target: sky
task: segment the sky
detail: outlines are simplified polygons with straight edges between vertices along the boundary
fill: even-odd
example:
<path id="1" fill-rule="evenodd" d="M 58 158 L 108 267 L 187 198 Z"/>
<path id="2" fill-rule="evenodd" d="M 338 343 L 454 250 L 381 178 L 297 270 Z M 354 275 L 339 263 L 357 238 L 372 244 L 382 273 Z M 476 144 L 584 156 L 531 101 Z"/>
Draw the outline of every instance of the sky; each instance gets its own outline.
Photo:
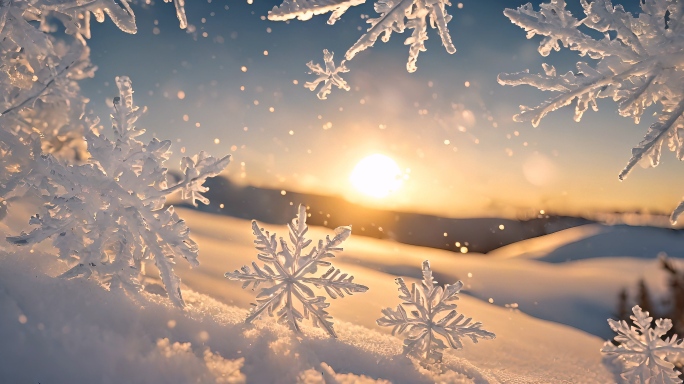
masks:
<path id="1" fill-rule="evenodd" d="M 501 72 L 540 71 L 543 61 L 555 65 L 561 73 L 572 69 L 580 58 L 570 51 L 555 52 L 545 59 L 537 53 L 538 37 L 527 41 L 525 32 L 503 16 L 503 10 L 526 3 L 518 0 L 462 0 L 447 9 L 453 18 L 448 25 L 457 53 L 447 54 L 435 30 L 428 29 L 427 51 L 420 54 L 416 73 L 406 73 L 408 47 L 402 44 L 409 33 L 394 34 L 388 43 L 379 42 L 347 63 L 350 72 L 343 75 L 351 87 L 349 93 L 335 88 L 327 100 L 320 100 L 302 85 L 315 77 L 307 74 L 307 61 L 322 63 L 324 48 L 335 52 L 337 62 L 365 31 L 367 15 L 376 16 L 371 3 L 351 8 L 334 26 L 327 25 L 325 14 L 306 21 L 275 22 L 264 18 L 277 1 L 198 1 L 185 4 L 190 27 L 181 31 L 172 4 L 132 5 L 137 17 L 138 33 L 132 36 L 119 31 L 110 20 L 92 27 L 91 59 L 98 68 L 95 78 L 82 82 L 83 93 L 91 99 L 92 112 L 106 117 L 106 105 L 116 94 L 114 76 L 126 75 L 132 78 L 137 103 L 149 108 L 138 124 L 147 130 L 146 136 L 174 141 L 172 166 L 183 156 L 204 150 L 217 157 L 229 153 L 234 157 L 225 174 L 238 183 L 344 197 L 366 205 L 458 217 L 481 216 L 513 216 L 532 211 L 572 214 L 613 211 L 671 212 L 684 192 L 684 183 L 679 176 L 684 168 L 669 151 L 663 155 L 661 165 L 654 169 L 636 169 L 624 183 L 616 177 L 629 158 L 631 148 L 641 140 L 651 120 L 645 117 L 639 125 L 618 115 L 613 101 L 599 103 L 599 112 L 587 112 L 580 123 L 572 121 L 573 107 L 567 107 L 546 117 L 537 128 L 511 120 L 521 104 L 535 106 L 552 95 L 527 87 L 503 87 L 496 82 Z M 348 180 L 357 162 L 371 154 L 382 154 L 396 161 L 404 179 L 400 188 L 383 198 L 366 197 Z M 581 10 L 578 0 L 567 0 L 577 16 Z M 627 9 L 636 10 L 637 0 L 624 0 Z"/>

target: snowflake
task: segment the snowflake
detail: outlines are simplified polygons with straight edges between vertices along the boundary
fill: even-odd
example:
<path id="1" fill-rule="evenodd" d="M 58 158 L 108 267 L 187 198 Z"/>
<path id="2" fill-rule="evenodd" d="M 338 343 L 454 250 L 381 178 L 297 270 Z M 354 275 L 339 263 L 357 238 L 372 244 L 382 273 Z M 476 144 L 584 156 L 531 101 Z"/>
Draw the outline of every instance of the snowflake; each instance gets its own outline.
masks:
<path id="1" fill-rule="evenodd" d="M 443 353 L 447 346 L 442 339 L 446 339 L 452 349 L 461 349 L 463 345 L 460 339 L 467 336 L 475 343 L 480 339 L 493 339 L 496 335 L 480 328 L 482 324 L 478 322 L 472 323 L 472 318 L 467 318 L 456 311 L 457 305 L 452 303 L 459 299 L 458 294 L 463 286 L 463 282 L 459 281 L 452 285 L 447 284 L 444 288 L 435 286 L 429 261 L 424 261 L 422 265 L 423 278 L 421 289 L 414 282 L 410 291 L 402 278 L 396 278 L 396 282 L 399 287 L 400 297 L 404 302 L 394 310 L 387 308 L 382 310 L 384 316 L 376 321 L 379 326 L 392 327 L 392 335 L 407 332 L 407 337 L 404 341 L 404 353 L 412 355 L 426 362 L 441 362 Z M 408 313 L 403 305 L 408 305 L 415 309 Z"/>
<path id="2" fill-rule="evenodd" d="M 296 332 L 300 332 L 299 324 L 304 318 L 311 319 L 315 326 L 324 328 L 330 336 L 337 337 L 333 327 L 332 318 L 326 310 L 330 304 L 326 302 L 324 296 L 316 296 L 310 286 L 324 289 L 332 299 L 356 292 L 365 292 L 369 288 L 352 282 L 354 277 L 341 272 L 324 259 L 334 258 L 334 252 L 343 250 L 337 246 L 349 237 L 352 228 L 344 226 L 336 228 L 334 239 L 327 236 L 325 241 L 319 240 L 318 244 L 305 253 L 311 242 L 304 237 L 308 230 L 306 223 L 306 207 L 300 204 L 297 217 L 289 225 L 291 242 L 294 249 L 290 248 L 282 237 L 280 238 L 281 252 L 277 251 L 276 235 L 260 229 L 254 220 L 252 224 L 258 258 L 266 264 L 261 268 L 253 261 L 253 272 L 248 265 L 233 272 L 226 272 L 225 277 L 232 280 L 243 281 L 243 289 L 251 285 L 253 290 L 263 283 L 271 283 L 270 287 L 261 289 L 256 298 L 256 302 L 245 322 L 250 323 L 266 311 L 270 317 L 276 315 L 279 323 L 286 324 Z M 330 267 L 321 277 L 306 277 L 316 273 L 319 266 Z M 295 307 L 294 300 L 300 301 L 304 313 Z"/>
<path id="3" fill-rule="evenodd" d="M 284 0 L 280 6 L 275 6 L 268 14 L 268 19 L 274 21 L 286 21 L 295 18 L 303 21 L 311 19 L 315 15 L 326 14 L 324 13 L 332 12 L 327 24 L 333 25 L 349 7 L 364 4 L 366 0 Z"/>
<path id="4" fill-rule="evenodd" d="M 636 326 L 631 328 L 626 321 L 608 320 L 611 329 L 617 333 L 615 340 L 619 345 L 615 345 L 609 341 L 605 343 L 600 352 L 616 356 L 624 362 L 625 369 L 621 376 L 631 383 L 655 383 L 672 384 L 681 383 L 677 373 L 673 368 L 672 359 L 684 357 L 684 342 L 675 335 L 667 339 L 662 338 L 672 327 L 672 321 L 668 319 L 658 319 L 655 323 L 655 328 L 652 328 L 653 317 L 649 317 L 649 313 L 644 311 L 637 305 L 632 308 L 634 314 L 631 318 Z"/>
<path id="5" fill-rule="evenodd" d="M 113 141 L 98 133 L 97 121 L 86 134 L 90 159 L 84 164 L 66 165 L 51 155 L 42 155 L 35 163 L 35 167 L 21 180 L 24 186 L 40 191 L 47 200 L 41 212 L 31 217 L 29 223 L 38 226 L 30 232 L 7 238 L 9 242 L 19 245 L 37 244 L 51 237 L 54 246 L 59 250 L 59 257 L 70 264 L 71 268 L 60 276 L 65 278 L 92 277 L 111 289 L 123 288 L 133 292 L 140 289 L 140 278 L 143 274 L 143 262 L 151 259 L 156 266 L 171 301 L 180 307 L 184 305 L 180 289 L 180 280 L 173 272 L 174 258 L 182 258 L 196 267 L 198 246 L 189 236 L 189 229 L 175 212 L 173 206 L 166 207 L 166 196 L 180 190 L 184 199 L 194 205 L 196 200 L 209 203 L 200 193 L 207 190 L 202 185 L 207 178 L 218 174 L 229 164 L 230 156 L 218 159 L 202 153 L 192 158 L 184 158 L 181 163 L 184 170 L 182 180 L 169 187 L 164 163 L 169 158 L 171 142 L 154 139 L 145 145 L 135 138 L 145 132 L 134 125 L 145 110 L 134 105 L 130 78 L 117 76 L 116 81 L 120 96 L 114 98 L 112 115 Z"/>
<path id="6" fill-rule="evenodd" d="M 504 13 L 513 23 L 525 29 L 529 39 L 537 34 L 544 36 L 539 48 L 540 55 L 547 56 L 553 50 L 559 51 L 564 46 L 596 61 L 593 66 L 586 62 L 577 62 L 577 72 L 558 75 L 554 66 L 543 64 L 544 73 L 532 74 L 528 71 L 499 75 L 499 83 L 506 85 L 530 85 L 541 90 L 557 92 L 556 96 L 534 108 L 521 106 L 521 113 L 514 117 L 516 121 L 531 121 L 535 127 L 546 114 L 576 101 L 575 120 L 579 121 L 588 107 L 597 110 L 597 98 L 611 98 L 617 102 L 620 115 L 632 118 L 637 124 L 648 106 L 660 104 L 655 122 L 649 127 L 643 140 L 633 149 L 631 158 L 619 175 L 620 180 L 625 179 L 635 165 L 642 162 L 655 167 L 659 162 L 663 144 L 673 151 L 680 160 L 684 159 L 684 32 L 684 4 L 679 0 L 640 0 L 642 12 L 636 17 L 619 5 L 613 6 L 610 0 L 581 1 L 586 17 L 579 21 L 568 11 L 564 0 L 553 0 L 540 5 L 540 11 L 534 11 L 529 3 L 515 10 L 507 9 Z M 604 38 L 596 39 L 582 31 L 581 27 L 600 32 Z M 672 213 L 673 222 L 684 210 L 684 200 Z"/>
<path id="7" fill-rule="evenodd" d="M 304 86 L 314 91 L 322 81 L 323 85 L 317 95 L 318 98 L 322 100 L 327 99 L 327 95 L 331 93 L 332 87 L 334 85 L 341 89 L 347 90 L 347 92 L 350 88 L 344 79 L 341 78 L 340 73 L 345 73 L 349 71 L 345 65 L 345 61 L 342 61 L 338 67 L 335 66 L 333 59 L 334 53 L 324 50 L 324 55 L 325 71 L 319 64 L 315 64 L 311 60 L 307 65 L 310 70 L 310 74 L 318 75 L 317 79 L 311 82 L 307 82 Z"/>

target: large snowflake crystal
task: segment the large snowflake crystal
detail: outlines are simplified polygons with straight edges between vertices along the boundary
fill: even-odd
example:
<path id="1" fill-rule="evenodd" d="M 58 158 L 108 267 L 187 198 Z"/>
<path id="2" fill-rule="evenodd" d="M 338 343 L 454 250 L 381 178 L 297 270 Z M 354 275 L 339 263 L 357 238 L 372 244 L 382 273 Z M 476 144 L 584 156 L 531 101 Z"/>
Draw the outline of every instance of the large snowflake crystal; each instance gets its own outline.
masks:
<path id="1" fill-rule="evenodd" d="M 445 339 L 452 349 L 461 349 L 463 345 L 461 339 L 468 336 L 475 344 L 480 339 L 495 339 L 495 334 L 481 329 L 481 322 L 475 322 L 456 311 L 457 305 L 453 303 L 457 300 L 463 284 L 460 280 L 452 285 L 447 284 L 444 288 L 436 286 L 437 282 L 433 278 L 429 261 L 424 261 L 422 265 L 423 281 L 419 288 L 414 282 L 410 291 L 402 278 L 396 278 L 396 282 L 400 293 L 399 298 L 405 301 L 395 309 L 387 308 L 382 310 L 384 316 L 376 321 L 379 326 L 392 327 L 392 335 L 407 333 L 407 337 L 404 341 L 404 353 L 418 358 L 425 362 L 432 363 L 442 361 L 443 351 L 448 348 L 444 341 Z M 404 306 L 409 306 L 410 313 Z"/>
<path id="2" fill-rule="evenodd" d="M 632 156 L 618 177 L 623 180 L 640 161 L 654 167 L 659 163 L 662 148 L 665 143 L 680 160 L 684 159 L 684 2 L 676 0 L 644 0 L 640 2 L 642 12 L 634 16 L 620 5 L 614 6 L 610 0 L 581 1 L 586 17 L 579 21 L 568 11 L 564 0 L 553 0 L 540 5 L 540 11 L 535 11 L 529 3 L 515 10 L 507 9 L 504 13 L 515 24 L 525 29 L 529 38 L 538 35 L 544 36 L 539 48 L 540 55 L 547 56 L 553 50 L 559 51 L 562 46 L 595 60 L 588 62 L 578 62 L 576 71 L 558 75 L 554 66 L 543 64 L 544 73 L 532 74 L 528 71 L 499 75 L 499 83 L 506 85 L 530 85 L 541 90 L 556 92 L 556 96 L 534 108 L 521 106 L 521 113 L 515 116 L 515 121 L 531 121 L 535 127 L 547 113 L 575 102 L 575 120 L 579 121 L 588 107 L 597 110 L 597 98 L 610 98 L 617 102 L 620 115 L 632 118 L 637 124 L 648 106 L 658 105 L 657 120 L 649 127 L 644 138 L 632 151 Z M 597 40 L 581 29 L 599 31 L 604 37 Z M 673 222 L 684 210 L 684 201 L 672 213 Z"/>
<path id="3" fill-rule="evenodd" d="M 7 238 L 9 242 L 19 245 L 35 244 L 51 238 L 54 246 L 59 250 L 59 257 L 69 263 L 71 268 L 61 276 L 66 278 L 93 277 L 111 289 L 123 288 L 134 291 L 139 290 L 144 261 L 151 260 L 159 271 L 161 279 L 172 302 L 180 307 L 184 305 L 180 289 L 180 280 L 173 272 L 174 258 L 183 258 L 193 266 L 197 265 L 198 246 L 189 236 L 189 230 L 171 206 L 165 206 L 167 196 L 179 190 L 188 202 L 196 204 L 195 200 L 207 202 L 200 193 L 207 190 L 201 186 L 206 179 L 218 174 L 229 164 L 230 156 L 219 159 L 201 153 L 195 157 L 182 159 L 183 179 L 172 187 L 167 184 L 165 161 L 169 158 L 171 142 L 154 139 L 146 145 L 135 138 L 145 132 L 134 125 L 144 111 L 133 104 L 133 91 L 128 77 L 116 77 L 120 95 L 114 99 L 112 118 L 114 141 L 97 132 L 97 122 L 86 135 L 90 159 L 84 164 L 66 165 L 51 155 L 43 155 L 35 163 L 35 167 L 21 180 L 24 187 L 40 191 L 48 201 L 40 212 L 30 219 L 30 224 L 38 226 L 30 232 Z"/>
<path id="4" fill-rule="evenodd" d="M 350 88 L 345 80 L 339 74 L 349 72 L 345 65 L 345 61 L 342 61 L 339 66 L 335 66 L 333 59 L 333 54 L 327 50 L 324 50 L 324 58 L 325 70 L 318 64 L 314 64 L 311 60 L 307 65 L 310 70 L 309 74 L 314 74 L 318 76 L 317 80 L 305 83 L 305 87 L 313 91 L 323 82 L 323 85 L 317 95 L 318 98 L 322 100 L 327 99 L 327 95 L 331 93 L 332 87 L 334 85 L 341 89 L 347 90 L 347 92 Z"/>
<path id="5" fill-rule="evenodd" d="M 319 240 L 318 245 L 306 251 L 311 242 L 304 237 L 308 230 L 306 223 L 306 208 L 300 204 L 297 217 L 289 225 L 292 249 L 281 236 L 280 241 L 281 250 L 277 251 L 278 245 L 275 235 L 261 229 L 254 220 L 252 224 L 256 248 L 259 252 L 258 259 L 265 263 L 261 268 L 253 261 L 253 270 L 247 265 L 238 270 L 224 274 L 227 279 L 243 281 L 243 289 L 251 285 L 254 290 L 263 283 L 271 285 L 261 289 L 256 298 L 256 302 L 245 322 L 250 323 L 265 312 L 270 316 L 277 316 L 279 323 L 286 324 L 296 332 L 300 332 L 299 324 L 304 318 L 311 319 L 315 326 L 324 328 L 330 336 L 337 337 L 333 327 L 332 318 L 326 310 L 329 306 L 324 296 L 316 296 L 311 286 L 324 289 L 329 296 L 334 299 L 355 293 L 367 291 L 367 287 L 352 282 L 354 277 L 340 271 L 331 265 L 326 259 L 333 258 L 335 252 L 343 250 L 338 246 L 351 235 L 351 228 L 345 226 L 336 228 L 334 238 L 326 237 L 325 241 Z M 320 277 L 311 276 L 317 272 L 319 266 L 330 268 Z M 294 305 L 296 301 L 300 302 L 303 313 Z"/>
<path id="6" fill-rule="evenodd" d="M 668 319 L 657 319 L 654 328 L 652 328 L 653 317 L 649 317 L 649 313 L 644 311 L 637 305 L 632 308 L 633 314 L 631 318 L 636 326 L 630 327 L 626 321 L 608 320 L 611 329 L 617 333 L 615 340 L 619 345 L 615 345 L 608 340 L 600 352 L 610 355 L 614 355 L 623 361 L 625 368 L 621 376 L 630 383 L 652 383 L 673 384 L 682 383 L 674 369 L 673 359 L 684 357 L 684 342 L 675 335 L 669 338 L 663 339 L 664 335 L 672 328 L 672 321 Z"/>

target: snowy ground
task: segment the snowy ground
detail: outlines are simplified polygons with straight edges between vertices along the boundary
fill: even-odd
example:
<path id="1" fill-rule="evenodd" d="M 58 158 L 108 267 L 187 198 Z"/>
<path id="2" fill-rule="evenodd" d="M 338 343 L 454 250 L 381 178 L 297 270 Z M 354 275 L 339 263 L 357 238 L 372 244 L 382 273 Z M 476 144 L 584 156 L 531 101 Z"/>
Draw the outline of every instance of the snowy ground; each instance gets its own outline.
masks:
<path id="1" fill-rule="evenodd" d="M 187 287 L 183 293 L 188 306 L 184 311 L 170 306 L 151 279 L 145 293 L 132 300 L 120 292 L 107 292 L 88 281 L 67 281 L 51 278 L 63 271 L 65 267 L 40 249 L 32 253 L 7 247 L 0 258 L 0 382 L 54 383 L 97 382 L 107 383 L 272 382 L 358 382 L 362 379 L 397 382 L 422 382 L 605 383 L 617 380 L 598 352 L 605 337 L 611 337 L 606 324 L 622 287 L 633 287 L 641 276 L 646 276 L 653 287 L 665 285 L 655 260 L 628 258 L 596 258 L 566 263 L 554 264 L 527 257 L 474 255 L 463 255 L 353 236 L 345 244 L 345 250 L 335 261 L 336 266 L 355 275 L 355 282 L 369 286 L 369 292 L 332 301 L 330 311 L 336 320 L 337 341 L 329 338 L 320 330 L 306 327 L 304 338 L 294 338 L 289 330 L 264 318 L 252 327 L 242 323 L 255 294 L 225 279 L 222 275 L 256 259 L 249 222 L 182 209 L 179 214 L 186 219 L 200 247 L 200 267 L 190 270 L 180 261 L 176 269 Z M 446 352 L 442 371 L 428 371 L 401 355 L 401 339 L 374 324 L 382 308 L 399 304 L 394 278 L 398 275 L 419 279 L 421 261 L 429 259 L 440 284 L 462 279 L 468 291 L 459 302 L 458 310 L 480 322 L 498 338 L 473 344 L 466 340 L 464 350 Z M 317 239 L 332 231 L 311 227 L 310 238 Z M 285 227 L 267 226 L 280 235 L 286 234 Z M 504 307 L 517 302 L 520 311 Z M 10 220 L 5 225 L 18 225 Z"/>

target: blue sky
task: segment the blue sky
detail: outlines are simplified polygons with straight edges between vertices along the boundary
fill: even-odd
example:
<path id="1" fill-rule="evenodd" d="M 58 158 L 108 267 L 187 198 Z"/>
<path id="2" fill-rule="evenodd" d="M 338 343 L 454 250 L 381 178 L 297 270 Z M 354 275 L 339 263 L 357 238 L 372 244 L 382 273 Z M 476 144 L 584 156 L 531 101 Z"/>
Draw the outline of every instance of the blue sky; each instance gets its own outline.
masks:
<path id="1" fill-rule="evenodd" d="M 677 178 L 684 166 L 667 152 L 660 167 L 649 170 L 638 169 L 623 183 L 616 178 L 651 121 L 644 119 L 640 125 L 619 116 L 612 101 L 600 103 L 600 111 L 587 113 L 580 124 L 572 121 L 572 107 L 547 116 L 538 128 L 511 121 L 520 104 L 535 105 L 551 96 L 527 87 L 501 87 L 496 80 L 498 72 L 539 71 L 543 61 L 556 65 L 560 71 L 569 71 L 580 58 L 566 50 L 543 59 L 537 52 L 538 39 L 527 40 L 523 30 L 511 24 L 503 14 L 504 8 L 520 6 L 525 1 L 463 0 L 463 8 L 449 7 L 453 20 L 448 24 L 457 53 L 447 55 L 435 31 L 430 29 L 427 51 L 420 54 L 417 73 L 406 73 L 407 47 L 402 44 L 407 35 L 393 35 L 389 43 L 380 43 L 351 60 L 346 78 L 352 88 L 350 93 L 335 89 L 325 102 L 301 85 L 312 77 L 306 74 L 308 61 L 321 62 L 323 48 L 336 52 L 337 60 L 359 38 L 365 25 L 362 15 L 375 15 L 371 3 L 350 9 L 335 26 L 328 26 L 324 15 L 308 21 L 274 22 L 261 19 L 276 2 L 202 1 L 186 4 L 189 22 L 195 29 L 179 30 L 173 5 L 160 2 L 147 7 L 135 7 L 139 32 L 134 36 L 118 31 L 110 21 L 93 26 L 91 59 L 99 67 L 95 78 L 82 84 L 95 112 L 105 115 L 105 100 L 114 96 L 113 77 L 126 74 L 132 78 L 138 103 L 150 109 L 140 123 L 150 135 L 174 141 L 174 165 L 182 155 L 205 150 L 215 155 L 231 153 L 234 159 L 226 174 L 234 180 L 249 184 L 342 196 L 368 204 L 454 216 L 511 215 L 530 210 L 571 213 L 636 209 L 669 212 L 684 192 L 684 182 Z M 403 170 L 410 169 L 410 176 L 401 189 L 384 200 L 366 199 L 354 192 L 347 177 L 360 158 L 378 152 L 393 158 Z M 579 0 L 567 0 L 573 10 L 580 12 Z M 623 1 L 629 9 L 636 10 L 637 0 Z"/>

